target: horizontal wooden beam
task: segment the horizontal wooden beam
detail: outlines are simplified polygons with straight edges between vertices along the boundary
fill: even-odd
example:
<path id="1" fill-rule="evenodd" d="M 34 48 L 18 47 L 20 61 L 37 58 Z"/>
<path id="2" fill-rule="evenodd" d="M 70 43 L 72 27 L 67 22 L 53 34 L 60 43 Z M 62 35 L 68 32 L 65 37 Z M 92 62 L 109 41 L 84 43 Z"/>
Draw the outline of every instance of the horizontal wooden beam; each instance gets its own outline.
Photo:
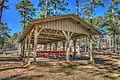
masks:
<path id="1" fill-rule="evenodd" d="M 40 32 L 40 35 L 38 36 L 43 35 L 49 35 L 59 37 L 64 37 L 64 35 L 62 34 L 58 34 L 45 32 Z M 32 34 L 32 36 L 33 36 L 33 35 Z"/>
<path id="2" fill-rule="evenodd" d="M 37 38 L 39 39 L 37 40 L 41 39 L 48 40 L 59 40 L 64 39 L 64 37 L 56 38 L 52 37 L 41 36 Z M 31 37 L 31 39 L 34 39 L 34 37 Z"/>

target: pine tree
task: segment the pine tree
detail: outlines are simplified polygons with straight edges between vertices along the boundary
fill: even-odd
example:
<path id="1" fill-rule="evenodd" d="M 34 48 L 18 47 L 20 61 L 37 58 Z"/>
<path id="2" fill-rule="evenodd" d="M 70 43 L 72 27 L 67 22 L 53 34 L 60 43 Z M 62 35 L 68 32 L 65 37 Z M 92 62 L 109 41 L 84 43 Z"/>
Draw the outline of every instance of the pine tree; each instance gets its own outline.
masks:
<path id="1" fill-rule="evenodd" d="M 103 6 L 104 8 L 104 3 L 100 0 L 91 0 L 90 4 L 91 2 L 91 10 L 90 23 L 92 24 L 93 13 L 94 9 L 98 6 Z"/>
<path id="2" fill-rule="evenodd" d="M 16 8 L 20 14 L 22 19 L 21 24 L 22 22 L 23 27 L 23 31 L 24 30 L 26 26 L 28 21 L 33 19 L 33 16 L 35 16 L 36 7 L 35 9 L 34 7 L 30 0 L 21 0 L 16 6 Z"/>
<path id="3" fill-rule="evenodd" d="M 119 33 L 120 28 L 119 21 L 120 20 L 119 17 L 120 16 L 119 12 L 119 8 L 117 7 L 116 6 L 120 3 L 115 1 L 117 0 L 112 0 L 112 1 L 111 5 L 110 5 L 108 10 L 105 16 L 104 26 L 109 32 L 110 37 L 111 35 L 111 39 L 112 37 L 114 42 L 113 47 L 113 52 L 115 52 L 115 47 L 117 36 L 119 36 L 120 32 Z"/>
<path id="4" fill-rule="evenodd" d="M 89 21 L 92 25 L 93 12 L 95 15 L 95 9 L 100 6 L 104 7 L 104 3 L 100 0 L 91 0 L 89 3 L 88 1 L 86 2 L 85 3 L 82 9 L 81 10 L 83 17 L 84 18 L 85 17 L 86 18 L 90 18 L 90 21 Z"/>
<path id="5" fill-rule="evenodd" d="M 79 4 L 78 0 L 76 0 L 76 15 L 80 14 L 79 13 L 79 9 L 78 4 Z"/>
<path id="6" fill-rule="evenodd" d="M 61 12 L 69 11 L 68 7 L 67 9 L 68 4 L 67 0 L 47 0 L 49 1 L 44 0 L 40 0 L 39 3 L 38 7 L 39 7 L 40 10 L 39 15 L 41 17 L 54 16 L 60 15 L 58 14 Z M 46 14 L 47 12 L 47 16 Z"/>
<path id="7" fill-rule="evenodd" d="M 0 0 L 0 24 L 2 21 L 2 17 L 3 9 L 8 9 L 9 6 L 4 4 L 8 3 L 8 0 Z"/>
<path id="8" fill-rule="evenodd" d="M 9 34 L 10 30 L 7 24 L 8 23 L 2 23 L 4 24 L 0 26 L 0 48 L 3 48 L 5 43 L 6 43 L 8 39 L 10 36 Z"/>
<path id="9" fill-rule="evenodd" d="M 49 0 L 52 2 L 50 3 L 53 9 L 53 11 L 52 15 L 55 16 L 60 15 L 61 12 L 69 11 L 68 7 L 67 9 L 68 4 L 67 0 Z"/>
<path id="10" fill-rule="evenodd" d="M 39 0 L 39 2 L 38 7 L 40 11 L 39 12 L 38 17 L 46 17 L 50 15 L 48 7 L 49 8 L 50 8 L 49 4 L 51 3 L 47 0 Z"/>

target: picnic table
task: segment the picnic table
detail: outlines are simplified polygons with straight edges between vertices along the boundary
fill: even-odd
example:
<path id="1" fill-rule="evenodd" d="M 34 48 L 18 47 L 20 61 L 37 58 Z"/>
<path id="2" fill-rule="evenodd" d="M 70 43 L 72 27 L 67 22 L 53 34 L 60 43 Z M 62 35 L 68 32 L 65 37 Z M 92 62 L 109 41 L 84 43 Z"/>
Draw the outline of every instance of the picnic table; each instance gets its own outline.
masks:
<path id="1" fill-rule="evenodd" d="M 37 57 L 43 57 L 53 59 L 61 59 L 65 58 L 65 51 L 37 51 Z"/>

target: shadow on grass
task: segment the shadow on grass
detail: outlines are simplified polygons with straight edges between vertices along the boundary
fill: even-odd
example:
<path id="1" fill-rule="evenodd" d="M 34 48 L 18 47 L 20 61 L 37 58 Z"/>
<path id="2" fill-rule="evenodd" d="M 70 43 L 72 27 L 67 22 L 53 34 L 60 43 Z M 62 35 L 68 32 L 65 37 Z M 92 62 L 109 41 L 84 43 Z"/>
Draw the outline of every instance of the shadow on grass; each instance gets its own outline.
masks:
<path id="1" fill-rule="evenodd" d="M 95 64 L 104 64 L 105 63 L 104 59 L 100 58 L 94 58 Z M 77 60 L 90 60 L 90 58 L 86 56 L 80 56 L 82 57 L 77 57 L 76 61 Z"/>
<path id="2" fill-rule="evenodd" d="M 18 74 L 8 77 L 1 79 L 2 80 L 11 80 L 11 79 L 22 75 L 22 73 L 21 73 L 19 74 Z"/>
<path id="3" fill-rule="evenodd" d="M 75 69 L 73 68 L 65 68 L 61 67 L 63 68 L 52 69 L 47 71 L 47 72 L 52 73 L 65 73 L 67 75 L 73 75 L 74 74 L 73 70 Z"/>
<path id="4" fill-rule="evenodd" d="M 112 80 L 120 80 L 120 77 L 118 77 L 107 75 L 105 75 L 103 76 Z"/>
<path id="5" fill-rule="evenodd" d="M 64 64 L 59 64 L 60 67 L 56 68 L 52 68 L 46 72 L 53 73 L 65 73 L 67 75 L 73 75 L 74 74 L 74 70 L 77 70 L 76 66 L 71 64 L 67 64 L 63 65 Z"/>
<path id="6" fill-rule="evenodd" d="M 31 75 L 27 76 L 23 76 L 13 80 L 33 80 L 37 78 L 40 79 L 38 78 L 42 78 L 46 76 L 44 75 Z"/>
<path id="7" fill-rule="evenodd" d="M 6 68 L 0 69 L 0 71 L 3 71 L 15 69 L 20 69 L 25 67 L 9 67 L 11 68 Z"/>
<path id="8" fill-rule="evenodd" d="M 18 58 L 20 57 L 0 57 L 0 61 L 16 61 L 16 62 L 21 60 Z"/>
<path id="9" fill-rule="evenodd" d="M 34 75 L 22 76 L 20 76 L 24 74 L 16 74 L 18 75 L 13 75 L 13 76 L 1 79 L 2 80 L 33 80 L 37 78 L 42 78 L 46 76 L 44 75 Z"/>

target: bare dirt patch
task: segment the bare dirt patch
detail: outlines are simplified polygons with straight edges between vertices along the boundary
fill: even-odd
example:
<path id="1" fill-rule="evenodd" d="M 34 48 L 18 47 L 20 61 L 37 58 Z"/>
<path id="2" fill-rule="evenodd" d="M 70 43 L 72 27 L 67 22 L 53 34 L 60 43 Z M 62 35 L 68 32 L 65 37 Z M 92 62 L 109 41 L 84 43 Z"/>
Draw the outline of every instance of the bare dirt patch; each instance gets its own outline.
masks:
<path id="1" fill-rule="evenodd" d="M 93 56 L 96 58 L 95 60 L 97 60 L 97 58 L 100 58 L 98 60 L 104 60 L 101 62 L 96 63 L 98 64 L 89 64 L 81 65 L 83 64 L 78 65 L 72 64 L 71 63 L 67 65 L 64 62 L 64 65 L 59 64 L 59 67 L 54 67 L 56 63 L 53 65 L 45 65 L 47 66 L 35 65 L 37 66 L 32 65 L 28 67 L 24 68 L 20 63 L 13 63 L 9 62 L 11 63 L 6 62 L 2 63 L 1 61 L 0 66 L 0 80 L 119 80 L 120 78 L 120 68 L 118 63 L 116 62 L 119 61 L 120 61 L 120 59 L 116 57 L 112 57 L 112 59 L 110 56 L 104 55 L 97 55 Z M 107 61 L 106 59 L 107 56 Z M 109 57 L 109 61 L 108 59 Z M 51 64 L 53 64 L 52 62 Z"/>

